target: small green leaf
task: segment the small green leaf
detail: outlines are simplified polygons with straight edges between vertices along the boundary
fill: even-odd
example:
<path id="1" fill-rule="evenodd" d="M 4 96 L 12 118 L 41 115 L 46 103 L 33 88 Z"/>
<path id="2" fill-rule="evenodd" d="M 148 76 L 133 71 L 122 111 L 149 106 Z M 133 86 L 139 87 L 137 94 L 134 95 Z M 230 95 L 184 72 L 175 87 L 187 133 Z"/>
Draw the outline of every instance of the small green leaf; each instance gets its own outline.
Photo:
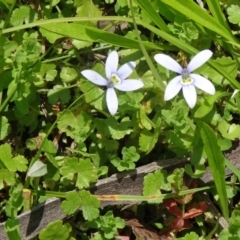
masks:
<path id="1" fill-rule="evenodd" d="M 69 89 L 63 87 L 63 86 L 60 85 L 56 85 L 52 88 L 54 89 L 49 90 L 48 94 L 46 95 L 48 95 L 48 99 L 49 103 L 54 104 L 58 103 L 61 99 L 62 103 L 68 103 L 70 99 L 71 98 Z"/>
<path id="2" fill-rule="evenodd" d="M 184 237 L 176 238 L 174 239 L 177 240 L 199 240 L 200 239 L 198 235 L 194 232 L 189 232 L 191 233 L 187 233 Z"/>
<path id="3" fill-rule="evenodd" d="M 205 64 L 206 65 L 204 65 L 196 70 L 195 72 L 201 74 L 205 77 L 212 80 L 213 82 L 214 83 L 221 86 L 224 85 L 228 85 L 231 83 L 228 81 L 226 81 L 222 74 L 215 70 L 210 66 Z M 236 78 L 237 74 L 237 68 L 236 63 L 232 58 L 223 56 L 223 57 L 212 60 L 213 63 L 216 64 L 223 69 L 227 74 L 233 78 Z"/>
<path id="4" fill-rule="evenodd" d="M 214 105 L 214 104 L 217 100 L 217 99 L 221 98 L 225 96 L 229 96 L 231 94 L 224 92 L 220 92 L 218 91 L 213 95 L 206 96 L 204 102 L 199 106 L 194 115 L 194 117 L 199 118 L 203 118 L 205 116 L 213 109 Z"/>
<path id="5" fill-rule="evenodd" d="M 1 161 L 8 170 L 12 172 L 20 171 L 23 172 L 27 170 L 27 166 L 26 166 L 28 163 L 27 159 L 26 159 L 22 156 L 21 155 L 17 155 L 13 158 L 12 159 L 11 147 L 9 144 L 5 144 L 0 146 L 0 159 Z"/>
<path id="6" fill-rule="evenodd" d="M 88 136 L 89 136 L 93 129 L 92 120 L 90 116 L 87 113 L 83 112 L 74 115 L 70 110 L 65 110 L 61 117 L 58 121 L 58 128 L 62 131 L 60 132 L 65 132 L 67 136 L 71 137 L 73 139 L 77 142 L 80 143 L 80 142 L 84 142 Z"/>
<path id="7" fill-rule="evenodd" d="M 36 139 L 34 138 L 29 138 L 31 139 L 27 139 L 26 142 L 26 147 L 30 150 L 36 150 L 38 146 L 38 143 Z"/>
<path id="8" fill-rule="evenodd" d="M 160 189 L 166 190 L 167 191 L 171 190 L 171 185 L 167 180 L 167 171 L 163 170 L 158 170 L 153 173 L 149 173 L 148 175 L 144 177 L 144 181 L 143 185 L 144 185 L 143 191 L 143 195 L 145 196 L 156 195 L 160 195 L 161 193 Z"/>
<path id="9" fill-rule="evenodd" d="M 29 111 L 29 106 L 28 101 L 24 98 L 20 98 L 22 99 L 15 100 L 16 107 L 19 112 L 24 115 L 28 113 Z"/>
<path id="10" fill-rule="evenodd" d="M 97 170 L 95 166 L 93 165 L 89 159 L 83 159 L 85 160 L 74 158 L 66 158 L 66 160 L 64 164 L 60 170 L 60 172 L 64 177 L 68 179 L 72 180 L 76 177 L 73 175 L 77 174 L 76 182 L 76 186 L 79 188 L 89 187 L 90 182 L 95 182 L 97 179 Z"/>
<path id="11" fill-rule="evenodd" d="M 6 169 L 1 169 L 0 172 L 0 189 L 3 189 L 5 183 L 10 186 L 14 185 L 15 183 L 16 182 L 14 173 L 9 171 Z"/>
<path id="12" fill-rule="evenodd" d="M 17 218 L 18 213 L 21 208 L 23 204 L 23 185 L 21 184 L 17 184 L 19 185 L 13 186 L 11 187 L 9 193 L 10 198 L 9 198 L 5 207 L 5 211 L 7 216 L 12 219 Z"/>
<path id="13" fill-rule="evenodd" d="M 65 240 L 69 240 L 70 235 L 72 230 L 71 226 L 69 223 L 63 224 L 64 223 L 60 220 L 56 220 L 58 221 L 52 222 L 47 225 L 47 227 L 42 230 L 39 235 L 39 239 L 42 240 L 53 240 L 58 239 Z"/>
<path id="14" fill-rule="evenodd" d="M 120 229 L 124 228 L 125 224 L 124 220 L 118 217 L 114 217 L 112 211 L 108 211 L 104 216 L 100 216 L 96 219 L 92 221 L 87 222 L 87 225 L 92 228 L 101 229 L 101 235 L 103 235 L 105 236 L 100 239 L 113 239 L 116 234 L 118 233 L 118 229 Z"/>
<path id="15" fill-rule="evenodd" d="M 20 235 L 19 219 L 8 219 L 6 222 L 4 227 L 9 239 L 20 240 L 22 239 Z"/>
<path id="16" fill-rule="evenodd" d="M 117 167 L 118 171 L 131 170 L 135 168 L 135 163 L 133 162 L 137 162 L 139 160 L 140 156 L 136 151 L 136 148 L 133 146 L 132 146 L 129 148 L 124 147 L 122 150 L 123 159 L 121 160 L 117 157 L 113 157 L 115 158 L 111 159 L 111 163 L 116 167 Z"/>
<path id="17" fill-rule="evenodd" d="M 224 138 L 232 140 L 234 140 L 239 137 L 240 137 L 240 125 L 234 124 L 230 124 L 224 120 L 222 120 L 218 126 L 218 129 Z"/>
<path id="18" fill-rule="evenodd" d="M 49 69 L 46 73 L 45 77 L 46 81 L 53 81 L 57 75 L 57 71 L 54 69 L 50 70 Z"/>
<path id="19" fill-rule="evenodd" d="M 1 125 L 0 132 L 0 140 L 2 140 L 10 133 L 10 129 L 11 129 L 9 122 L 8 124 L 8 120 L 5 116 L 1 116 L 0 119 L 0 127 Z"/>
<path id="20" fill-rule="evenodd" d="M 66 196 L 66 200 L 63 201 L 61 205 L 61 207 L 64 213 L 68 215 L 72 214 L 78 210 L 81 206 L 82 202 L 81 198 L 79 197 L 79 193 L 75 191 L 71 191 L 73 192 L 68 192 Z"/>
<path id="21" fill-rule="evenodd" d="M 78 73 L 77 72 L 74 68 L 66 67 L 62 69 L 60 75 L 61 78 L 64 82 L 69 83 L 73 81 L 78 77 Z"/>
<path id="22" fill-rule="evenodd" d="M 91 195 L 88 191 L 83 190 L 79 192 L 71 192 L 67 193 L 66 198 L 62 203 L 61 207 L 65 214 L 72 214 L 80 208 L 82 209 L 84 218 L 91 221 L 92 220 L 98 217 L 99 213 L 100 202 L 95 196 Z"/>
<path id="23" fill-rule="evenodd" d="M 51 141 L 47 139 L 46 138 L 42 146 L 43 151 L 52 155 L 55 155 L 57 151 L 55 146 L 54 145 L 53 141 Z"/>
<path id="24" fill-rule="evenodd" d="M 239 238 L 240 234 L 240 211 L 238 210 L 234 210 L 232 213 L 229 223 L 230 223 L 230 225 L 228 229 L 221 230 L 223 231 L 219 234 L 219 240 L 234 240 Z"/>
<path id="25" fill-rule="evenodd" d="M 99 9 L 92 1 L 83 1 L 83 5 L 82 3 L 77 9 L 77 14 L 82 17 L 100 17 L 102 16 L 102 12 L 100 11 L 100 7 Z M 91 22 L 91 25 L 93 25 L 95 24 Z"/>
<path id="26" fill-rule="evenodd" d="M 178 169 L 174 169 L 173 173 L 168 176 L 167 179 L 168 182 L 171 183 L 172 186 L 175 191 L 178 192 L 184 189 L 185 187 L 185 185 L 183 181 L 184 169 L 182 168 L 176 168 Z"/>
<path id="27" fill-rule="evenodd" d="M 13 26 L 18 26 L 24 24 L 22 23 L 27 23 L 25 24 L 35 21 L 33 20 L 37 20 L 37 14 L 35 10 L 28 6 L 21 6 L 20 8 L 16 8 L 12 13 L 11 17 L 10 22 Z"/>
<path id="28" fill-rule="evenodd" d="M 240 16 L 239 11 L 240 13 L 240 7 L 237 5 L 231 5 L 228 9 L 227 7 L 227 12 L 229 16 L 228 18 L 231 23 L 236 24 L 240 24 Z"/>
<path id="29" fill-rule="evenodd" d="M 120 123 L 113 117 L 110 117 L 106 119 L 100 119 L 96 118 L 95 121 L 97 130 L 102 134 L 106 136 L 108 136 L 114 139 L 118 140 L 122 138 L 126 135 L 130 134 L 132 131 L 132 123 L 128 117 L 123 118 Z"/>
<path id="30" fill-rule="evenodd" d="M 90 221 L 98 217 L 99 216 L 99 212 L 100 202 L 97 198 L 97 197 L 92 195 L 87 191 L 83 190 L 79 192 L 79 196 L 80 196 L 82 200 L 82 204 L 81 206 L 83 213 L 83 215 L 85 219 Z"/>

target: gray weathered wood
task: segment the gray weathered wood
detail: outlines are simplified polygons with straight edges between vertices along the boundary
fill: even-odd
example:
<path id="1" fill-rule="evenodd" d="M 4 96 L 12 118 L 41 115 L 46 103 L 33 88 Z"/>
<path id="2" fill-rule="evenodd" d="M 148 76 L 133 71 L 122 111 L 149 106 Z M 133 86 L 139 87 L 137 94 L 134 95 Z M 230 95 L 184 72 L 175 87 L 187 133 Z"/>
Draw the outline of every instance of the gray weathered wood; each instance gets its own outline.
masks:
<path id="1" fill-rule="evenodd" d="M 159 160 L 138 168 L 135 170 L 128 172 L 115 174 L 108 178 L 103 179 L 98 181 L 90 190 L 93 194 L 100 195 L 116 194 L 133 195 L 142 195 L 143 182 L 144 176 L 149 173 L 155 171 L 159 169 L 167 169 L 171 170 L 182 167 L 189 161 L 186 157 L 182 159 L 177 159 Z M 37 235 L 37 234 L 51 222 L 60 219 L 62 219 L 67 216 L 62 212 L 60 207 L 61 203 L 61 200 L 57 198 L 51 198 L 45 202 L 35 207 L 31 210 L 19 215 L 21 235 L 22 235 L 22 239 L 30 239 Z M 240 148 L 239 143 L 232 150 L 224 155 L 238 168 L 240 168 Z M 129 204 L 134 202 L 121 201 L 108 201 L 106 202 L 101 202 L 102 206 L 110 205 Z M 213 180 L 209 168 L 201 179 L 203 183 L 207 183 Z M 4 230 L 4 222 L 0 226 L 0 240 L 8 240 L 8 239 Z M 226 173 L 226 177 L 231 173 L 227 168 Z"/>

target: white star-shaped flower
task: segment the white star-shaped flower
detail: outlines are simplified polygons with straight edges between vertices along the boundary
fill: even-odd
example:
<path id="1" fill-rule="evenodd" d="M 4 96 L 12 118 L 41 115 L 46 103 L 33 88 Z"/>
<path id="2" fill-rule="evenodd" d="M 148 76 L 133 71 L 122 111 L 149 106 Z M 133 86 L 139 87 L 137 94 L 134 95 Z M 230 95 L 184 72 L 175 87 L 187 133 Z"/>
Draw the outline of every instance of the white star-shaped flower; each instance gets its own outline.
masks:
<path id="1" fill-rule="evenodd" d="M 167 101 L 171 99 L 177 95 L 182 88 L 184 98 L 191 109 L 195 106 L 197 100 L 197 96 L 195 86 L 202 90 L 212 95 L 216 94 L 215 93 L 215 88 L 213 84 L 207 79 L 198 74 L 191 73 L 196 69 L 208 61 L 212 54 L 211 50 L 203 50 L 196 55 L 192 59 L 186 68 L 182 68 L 175 60 L 167 55 L 163 54 L 157 54 L 153 57 L 158 63 L 168 69 L 181 74 L 177 76 L 170 81 L 165 89 L 164 100 Z"/>
<path id="2" fill-rule="evenodd" d="M 107 106 L 109 111 L 113 116 L 117 112 L 118 106 L 118 99 L 114 88 L 119 89 L 117 90 L 128 92 L 126 91 L 131 91 L 139 89 L 143 87 L 144 85 L 142 81 L 134 79 L 126 79 L 133 71 L 136 66 L 135 62 L 128 62 L 118 69 L 118 63 L 119 59 L 118 54 L 115 50 L 107 56 L 105 67 L 106 79 L 96 72 L 92 70 L 85 70 L 80 73 L 91 82 L 100 86 L 107 86 L 106 98 Z"/>

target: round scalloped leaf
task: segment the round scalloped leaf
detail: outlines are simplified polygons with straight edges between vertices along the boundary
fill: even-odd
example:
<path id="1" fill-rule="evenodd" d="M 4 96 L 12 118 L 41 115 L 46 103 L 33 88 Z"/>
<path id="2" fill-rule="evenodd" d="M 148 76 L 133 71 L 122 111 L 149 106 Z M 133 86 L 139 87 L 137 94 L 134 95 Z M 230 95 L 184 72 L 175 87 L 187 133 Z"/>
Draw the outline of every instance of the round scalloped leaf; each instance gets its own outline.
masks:
<path id="1" fill-rule="evenodd" d="M 62 69 L 60 75 L 61 78 L 64 82 L 69 83 L 73 81 L 78 77 L 78 73 L 77 72 L 74 68 L 66 67 Z"/>
<path id="2" fill-rule="evenodd" d="M 63 224 L 61 220 L 56 220 L 58 221 L 52 222 L 44 229 L 40 232 L 39 237 L 40 240 L 52 240 L 56 239 L 67 240 L 71 239 L 72 240 L 76 238 L 69 238 L 72 230 L 71 225 L 67 223 L 68 224 Z"/>

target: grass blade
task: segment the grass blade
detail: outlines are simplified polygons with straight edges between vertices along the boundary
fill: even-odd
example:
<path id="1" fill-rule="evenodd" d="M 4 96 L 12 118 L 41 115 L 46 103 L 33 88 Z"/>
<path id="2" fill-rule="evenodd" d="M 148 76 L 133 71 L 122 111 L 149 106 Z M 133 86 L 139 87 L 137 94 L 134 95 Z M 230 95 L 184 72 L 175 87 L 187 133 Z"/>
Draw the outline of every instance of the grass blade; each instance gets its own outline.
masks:
<path id="1" fill-rule="evenodd" d="M 226 190 L 225 177 L 225 159 L 222 153 L 218 144 L 218 140 L 213 130 L 206 124 L 200 121 L 197 122 L 197 123 L 204 146 L 208 159 L 209 168 L 210 168 L 212 174 L 219 198 L 220 206 L 224 217 L 227 219 L 229 218 L 228 203 Z"/>
<path id="2" fill-rule="evenodd" d="M 222 25 L 212 17 L 203 9 L 198 5 L 191 0 L 180 1 L 172 0 L 160 0 L 182 14 L 186 15 L 189 18 L 193 20 L 199 24 L 209 29 L 223 37 L 231 41 L 237 42 L 236 41 L 232 34 Z"/>
<path id="3" fill-rule="evenodd" d="M 162 19 L 160 15 L 157 13 L 149 0 L 141 1 L 143 0 L 134 0 L 138 5 L 147 15 L 153 22 L 156 26 L 157 26 L 162 30 L 168 32 L 169 32 L 169 30 L 166 24 Z"/>

